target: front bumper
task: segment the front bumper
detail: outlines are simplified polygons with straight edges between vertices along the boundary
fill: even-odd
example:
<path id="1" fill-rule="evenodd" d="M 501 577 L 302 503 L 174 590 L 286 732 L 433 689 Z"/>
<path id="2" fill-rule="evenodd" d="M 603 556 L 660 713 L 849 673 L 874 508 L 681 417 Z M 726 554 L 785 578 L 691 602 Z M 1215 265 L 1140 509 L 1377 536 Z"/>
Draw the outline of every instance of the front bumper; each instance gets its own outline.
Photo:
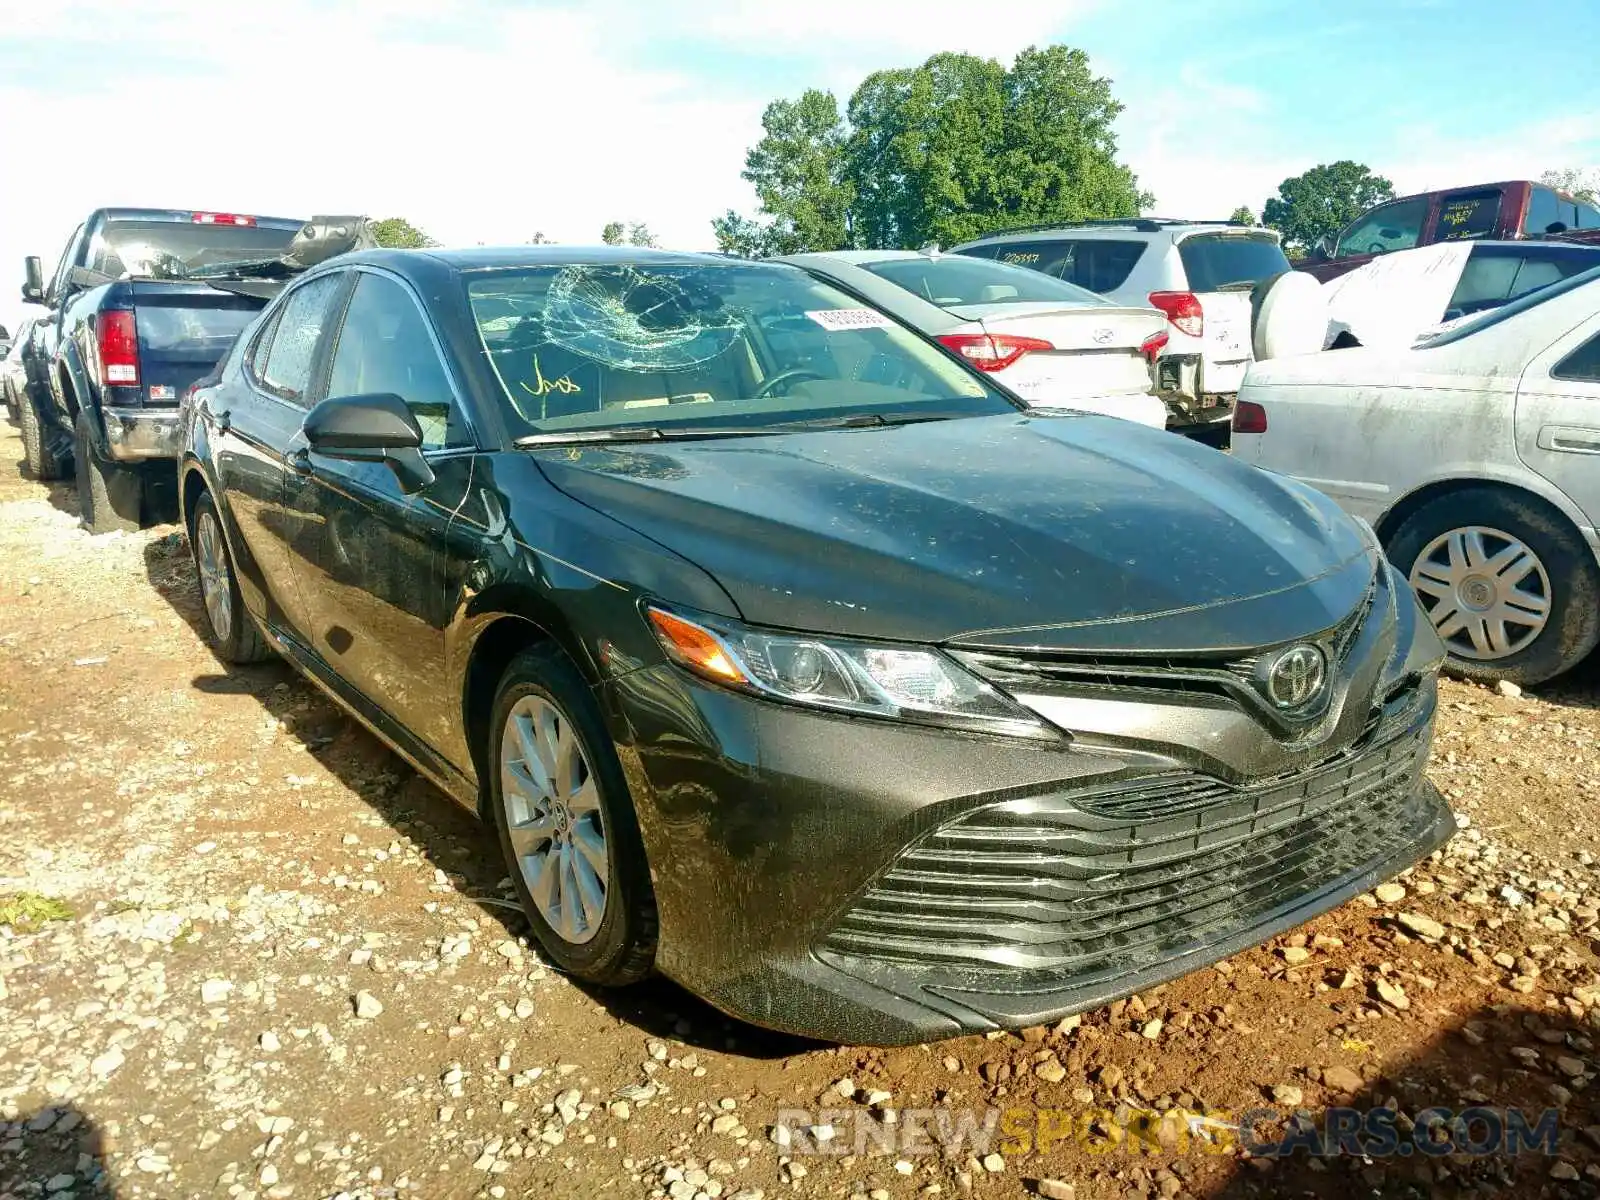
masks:
<path id="1" fill-rule="evenodd" d="M 635 671 L 606 684 L 614 728 L 651 864 L 660 918 L 659 968 L 726 1012 L 757 1024 L 836 1042 L 906 1044 L 1052 1021 L 1196 969 L 1311 918 L 1412 864 L 1445 842 L 1455 828 L 1453 815 L 1423 777 L 1437 699 L 1432 674 L 1399 692 L 1378 681 L 1379 663 L 1397 648 L 1393 626 L 1362 635 L 1352 686 L 1366 699 L 1330 715 L 1342 750 L 1256 781 L 1232 779 L 1225 763 L 1206 757 L 1220 739 L 1189 703 L 1154 730 L 1193 745 L 1153 743 L 1139 730 L 1056 743 L 963 735 L 782 707 L 709 687 L 666 665 Z"/>
<path id="2" fill-rule="evenodd" d="M 152 410 L 125 408 L 104 408 L 102 414 L 106 437 L 106 451 L 109 458 L 121 462 L 130 462 L 177 457 L 180 443 L 179 417 L 178 410 Z"/>

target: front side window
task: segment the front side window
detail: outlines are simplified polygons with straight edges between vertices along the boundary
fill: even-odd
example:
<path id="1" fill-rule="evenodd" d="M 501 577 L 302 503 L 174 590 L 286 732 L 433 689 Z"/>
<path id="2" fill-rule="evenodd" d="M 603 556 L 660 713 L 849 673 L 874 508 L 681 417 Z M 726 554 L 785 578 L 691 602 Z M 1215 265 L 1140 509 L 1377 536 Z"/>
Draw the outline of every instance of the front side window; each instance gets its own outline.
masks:
<path id="1" fill-rule="evenodd" d="M 1388 204 L 1371 211 L 1356 220 L 1341 234 L 1333 257 L 1337 259 L 1360 255 L 1385 253 L 1415 247 L 1420 240 L 1428 212 L 1428 198 L 1423 196 Z"/>
<path id="2" fill-rule="evenodd" d="M 1557 225 L 1570 227 L 1571 205 L 1564 202 L 1552 189 L 1537 185 L 1532 187 L 1528 209 L 1523 225 L 1523 232 L 1537 236 L 1560 231 L 1552 228 Z"/>
<path id="3" fill-rule="evenodd" d="M 627 427 L 708 426 L 766 427 L 866 413 L 910 419 L 1015 412 L 1015 406 L 968 369 L 894 320 L 800 270 L 779 264 L 731 263 L 582 264 L 469 273 L 468 302 L 486 353 L 502 385 L 502 409 L 513 435 Z"/>
<path id="4" fill-rule="evenodd" d="M 1502 195 L 1498 188 L 1468 193 L 1453 193 L 1442 197 L 1436 227 L 1435 241 L 1469 240 L 1491 236 L 1497 228 Z"/>
<path id="5" fill-rule="evenodd" d="M 863 269 L 943 308 L 964 305 L 1045 302 L 1067 305 L 1102 307 L 1110 304 L 1102 296 L 1068 282 L 1019 266 L 956 255 L 933 258 L 923 257 L 887 259 L 856 264 Z"/>
<path id="6" fill-rule="evenodd" d="M 417 303 L 401 284 L 385 276 L 362 272 L 348 307 L 331 363 L 328 396 L 342 396 L 387 393 L 401 397 L 417 418 L 423 432 L 423 449 L 464 446 L 470 443 L 448 376 Z"/>
<path id="7" fill-rule="evenodd" d="M 331 274 L 316 278 L 295 289 L 285 297 L 268 343 L 259 348 L 255 360 L 261 383 L 280 398 L 296 403 L 305 403 L 310 388 L 316 352 L 329 321 L 331 305 L 339 289 L 340 276 Z"/>

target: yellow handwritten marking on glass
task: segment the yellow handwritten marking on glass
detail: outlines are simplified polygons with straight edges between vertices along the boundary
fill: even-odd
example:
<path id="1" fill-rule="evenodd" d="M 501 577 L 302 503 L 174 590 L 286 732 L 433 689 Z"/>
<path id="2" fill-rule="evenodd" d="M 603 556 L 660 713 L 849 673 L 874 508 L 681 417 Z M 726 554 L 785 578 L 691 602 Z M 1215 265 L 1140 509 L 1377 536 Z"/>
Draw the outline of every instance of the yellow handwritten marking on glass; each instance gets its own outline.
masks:
<path id="1" fill-rule="evenodd" d="M 533 358 L 536 387 L 529 387 L 526 382 L 519 381 L 519 386 L 535 397 L 543 397 L 553 392 L 568 394 L 579 393 L 583 389 L 566 375 L 554 380 L 547 379 L 542 375 L 537 354 Z"/>

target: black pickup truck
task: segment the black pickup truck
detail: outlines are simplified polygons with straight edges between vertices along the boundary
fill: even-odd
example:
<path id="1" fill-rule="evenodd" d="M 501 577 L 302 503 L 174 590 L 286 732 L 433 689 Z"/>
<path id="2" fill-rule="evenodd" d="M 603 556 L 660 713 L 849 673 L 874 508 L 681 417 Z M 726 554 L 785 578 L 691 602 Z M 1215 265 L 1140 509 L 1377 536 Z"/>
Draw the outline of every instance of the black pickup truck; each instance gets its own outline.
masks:
<path id="1" fill-rule="evenodd" d="M 26 258 L 23 299 L 51 310 L 34 345 L 44 386 L 29 388 L 19 412 L 27 468 L 38 479 L 60 478 L 69 462 L 75 466 L 84 523 L 92 533 L 140 527 L 151 484 L 168 485 L 173 477 L 179 402 L 186 390 L 216 364 L 244 328 L 284 284 L 287 276 L 339 251 L 363 244 L 366 224 L 358 218 L 288 219 L 181 210 L 106 208 L 95 211 L 74 233 L 50 281 L 44 281 L 39 258 Z"/>

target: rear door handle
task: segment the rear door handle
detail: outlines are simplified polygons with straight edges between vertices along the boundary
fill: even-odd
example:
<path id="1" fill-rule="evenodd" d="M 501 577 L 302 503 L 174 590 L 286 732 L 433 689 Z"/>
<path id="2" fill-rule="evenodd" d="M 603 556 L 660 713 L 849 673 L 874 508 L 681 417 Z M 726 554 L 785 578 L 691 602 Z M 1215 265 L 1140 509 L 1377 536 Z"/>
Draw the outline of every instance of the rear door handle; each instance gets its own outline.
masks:
<path id="1" fill-rule="evenodd" d="M 1540 428 L 1537 438 L 1538 447 L 1547 451 L 1586 454 L 1600 454 L 1600 429 L 1550 425 Z"/>

